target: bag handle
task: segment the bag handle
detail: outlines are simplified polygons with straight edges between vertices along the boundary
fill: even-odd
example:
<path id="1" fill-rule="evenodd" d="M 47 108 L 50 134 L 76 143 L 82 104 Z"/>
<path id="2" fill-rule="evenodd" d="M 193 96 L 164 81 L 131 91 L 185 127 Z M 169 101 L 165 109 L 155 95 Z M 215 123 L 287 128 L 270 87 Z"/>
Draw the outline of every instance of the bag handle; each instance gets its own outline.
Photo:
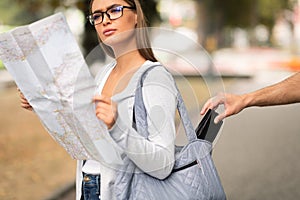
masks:
<path id="1" fill-rule="evenodd" d="M 143 99 L 142 91 L 143 83 L 145 79 L 147 74 L 154 68 L 159 66 L 163 67 L 160 65 L 153 65 L 145 70 L 141 76 L 139 81 L 138 82 L 137 88 L 135 94 L 134 107 L 133 116 L 133 120 L 135 124 L 133 124 L 133 127 L 135 127 L 139 134 L 146 138 L 148 138 L 149 134 L 148 131 L 147 114 Z M 177 109 L 179 113 L 188 141 L 190 142 L 197 139 L 197 137 L 190 119 L 186 108 L 182 97 L 179 91 L 175 81 L 174 81 L 177 92 Z M 166 70 L 164 67 L 163 68 Z"/>

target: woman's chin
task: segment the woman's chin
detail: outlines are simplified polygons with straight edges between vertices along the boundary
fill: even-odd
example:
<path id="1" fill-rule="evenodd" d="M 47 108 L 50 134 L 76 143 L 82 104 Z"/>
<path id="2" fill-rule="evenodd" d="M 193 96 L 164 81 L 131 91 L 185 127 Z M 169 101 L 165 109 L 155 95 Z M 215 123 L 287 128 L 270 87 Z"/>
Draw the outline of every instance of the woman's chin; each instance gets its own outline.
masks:
<path id="1" fill-rule="evenodd" d="M 116 45 L 119 41 L 118 37 L 111 35 L 112 36 L 108 36 L 106 37 L 102 40 L 104 44 L 108 46 L 112 46 Z"/>
<path id="2" fill-rule="evenodd" d="M 117 33 L 113 34 L 112 34 L 108 36 L 104 36 L 103 40 L 102 40 L 104 44 L 105 44 L 112 47 L 117 45 L 129 43 L 132 39 L 134 35 L 134 32 L 132 31 L 127 31 L 125 32 L 124 32 L 116 34 Z"/>

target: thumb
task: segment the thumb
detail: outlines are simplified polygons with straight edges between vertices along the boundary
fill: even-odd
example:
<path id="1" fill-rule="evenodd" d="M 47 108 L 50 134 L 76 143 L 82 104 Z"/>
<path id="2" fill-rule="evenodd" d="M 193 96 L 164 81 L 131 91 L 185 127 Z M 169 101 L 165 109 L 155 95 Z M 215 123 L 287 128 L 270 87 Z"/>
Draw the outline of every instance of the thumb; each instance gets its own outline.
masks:
<path id="1" fill-rule="evenodd" d="M 221 113 L 215 117 L 214 122 L 216 124 L 217 124 L 221 121 L 226 117 L 226 112 L 222 112 L 224 113 Z"/>

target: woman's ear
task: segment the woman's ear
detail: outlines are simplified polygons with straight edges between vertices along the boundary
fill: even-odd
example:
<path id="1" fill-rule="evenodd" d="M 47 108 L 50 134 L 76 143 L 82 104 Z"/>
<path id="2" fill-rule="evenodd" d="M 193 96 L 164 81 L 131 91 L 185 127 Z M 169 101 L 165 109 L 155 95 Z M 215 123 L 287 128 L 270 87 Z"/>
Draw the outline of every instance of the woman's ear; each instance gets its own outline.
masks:
<path id="1" fill-rule="evenodd" d="M 137 26 L 137 20 L 138 22 L 137 18 L 137 14 L 135 14 L 135 26 Z"/>

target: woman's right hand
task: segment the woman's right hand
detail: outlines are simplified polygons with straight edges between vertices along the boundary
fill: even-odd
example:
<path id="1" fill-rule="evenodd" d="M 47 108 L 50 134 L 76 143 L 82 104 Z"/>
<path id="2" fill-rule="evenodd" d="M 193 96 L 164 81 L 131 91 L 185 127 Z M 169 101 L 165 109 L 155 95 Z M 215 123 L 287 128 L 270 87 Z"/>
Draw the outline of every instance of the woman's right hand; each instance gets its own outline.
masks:
<path id="1" fill-rule="evenodd" d="M 33 108 L 32 107 L 27 100 L 23 94 L 20 90 L 21 89 L 18 89 L 21 103 L 21 107 L 30 111 L 33 111 Z"/>

